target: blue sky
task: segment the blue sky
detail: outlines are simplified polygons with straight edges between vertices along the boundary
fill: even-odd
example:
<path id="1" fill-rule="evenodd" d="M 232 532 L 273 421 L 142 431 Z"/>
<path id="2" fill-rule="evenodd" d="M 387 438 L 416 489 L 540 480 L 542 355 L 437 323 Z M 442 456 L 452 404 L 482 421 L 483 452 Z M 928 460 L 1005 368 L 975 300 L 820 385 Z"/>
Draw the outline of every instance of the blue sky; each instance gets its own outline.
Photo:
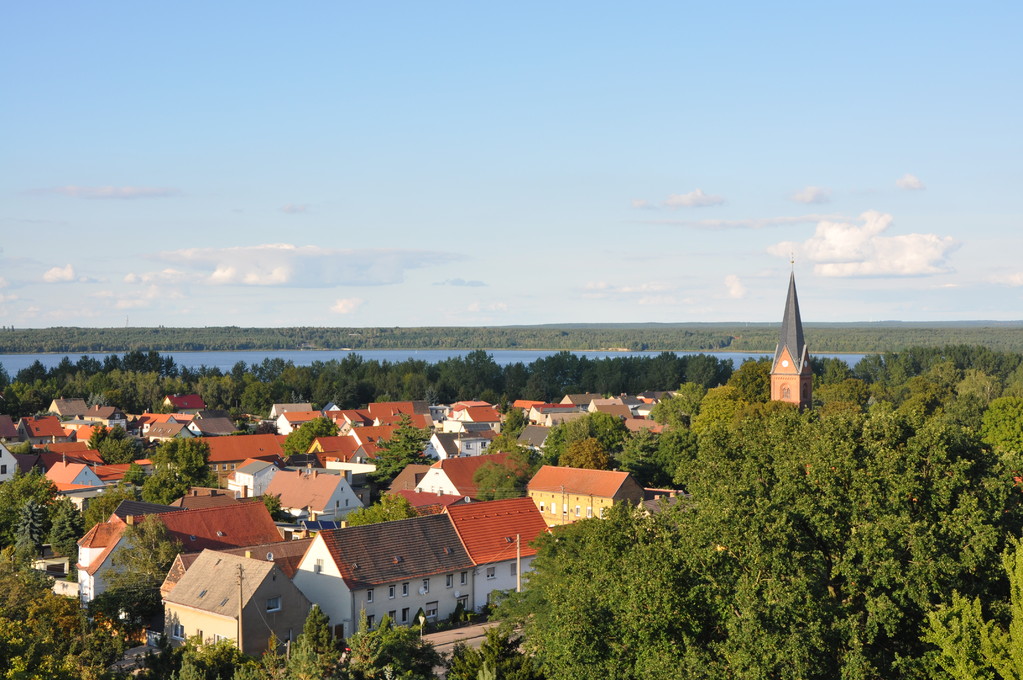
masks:
<path id="1" fill-rule="evenodd" d="M 774 321 L 780 317 L 793 253 L 804 321 L 1022 319 L 1021 102 L 1023 5 L 1001 1 L 968 8 L 960 3 L 432 3 L 103 3 L 11 4 L 0 27 L 3 143 L 0 147 L 0 319 L 14 327 L 159 325 L 350 326 L 499 325 L 570 322 Z"/>

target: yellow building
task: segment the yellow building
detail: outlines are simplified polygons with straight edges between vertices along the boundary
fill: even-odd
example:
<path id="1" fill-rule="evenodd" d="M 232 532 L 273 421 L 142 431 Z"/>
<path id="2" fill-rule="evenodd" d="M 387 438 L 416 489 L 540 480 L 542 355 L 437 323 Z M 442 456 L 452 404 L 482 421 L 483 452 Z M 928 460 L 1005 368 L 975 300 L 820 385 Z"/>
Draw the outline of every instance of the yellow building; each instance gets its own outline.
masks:
<path id="1" fill-rule="evenodd" d="M 549 526 L 569 524 L 581 519 L 603 516 L 604 512 L 617 502 L 626 501 L 637 503 L 645 499 L 642 487 L 626 472 L 584 469 L 566 467 L 542 466 L 527 485 L 528 494 Z"/>

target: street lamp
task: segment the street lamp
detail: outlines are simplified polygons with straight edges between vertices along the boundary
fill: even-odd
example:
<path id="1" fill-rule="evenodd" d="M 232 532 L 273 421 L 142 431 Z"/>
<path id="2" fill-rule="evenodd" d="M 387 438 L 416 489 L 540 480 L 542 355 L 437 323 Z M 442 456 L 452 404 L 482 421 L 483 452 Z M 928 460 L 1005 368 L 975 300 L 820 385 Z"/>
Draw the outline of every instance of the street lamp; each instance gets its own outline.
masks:
<path id="1" fill-rule="evenodd" d="M 423 629 L 425 622 L 426 618 L 424 614 L 420 614 L 418 618 L 420 624 L 421 632 L 421 642 L 423 639 Z"/>

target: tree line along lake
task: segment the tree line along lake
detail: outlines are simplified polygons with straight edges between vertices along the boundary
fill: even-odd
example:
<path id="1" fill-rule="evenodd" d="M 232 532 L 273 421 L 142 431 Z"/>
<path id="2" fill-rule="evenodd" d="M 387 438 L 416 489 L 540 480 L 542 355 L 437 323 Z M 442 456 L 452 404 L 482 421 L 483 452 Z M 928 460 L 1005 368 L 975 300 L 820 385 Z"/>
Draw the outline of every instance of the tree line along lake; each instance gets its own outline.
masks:
<path id="1" fill-rule="evenodd" d="M 228 372 L 240 361 L 250 366 L 260 364 L 267 359 L 281 359 L 297 366 L 307 366 L 317 362 L 339 361 L 348 356 L 357 355 L 366 361 L 397 363 L 409 360 L 421 361 L 431 364 L 458 357 L 463 358 L 475 350 L 458 349 L 442 350 L 437 349 L 421 350 L 389 349 L 361 350 L 356 350 L 202 351 L 198 352 L 176 351 L 160 351 L 161 356 L 172 357 L 177 366 L 197 369 L 204 366 Z M 95 353 L 46 353 L 0 354 L 0 363 L 11 377 L 38 361 L 48 369 L 54 368 L 66 357 L 74 364 L 85 355 L 101 361 L 108 355 L 122 356 L 123 352 L 99 352 Z M 487 350 L 495 363 L 502 366 L 520 363 L 527 365 L 537 360 L 558 354 L 560 350 Z M 772 355 L 767 353 L 678 351 L 669 353 L 680 356 L 709 355 L 721 360 L 731 360 L 736 368 L 748 359 L 758 359 Z M 599 359 L 633 357 L 657 357 L 662 351 L 585 351 L 577 350 L 570 353 L 593 360 Z M 867 354 L 846 354 L 822 353 L 810 357 L 842 359 L 852 368 Z"/>

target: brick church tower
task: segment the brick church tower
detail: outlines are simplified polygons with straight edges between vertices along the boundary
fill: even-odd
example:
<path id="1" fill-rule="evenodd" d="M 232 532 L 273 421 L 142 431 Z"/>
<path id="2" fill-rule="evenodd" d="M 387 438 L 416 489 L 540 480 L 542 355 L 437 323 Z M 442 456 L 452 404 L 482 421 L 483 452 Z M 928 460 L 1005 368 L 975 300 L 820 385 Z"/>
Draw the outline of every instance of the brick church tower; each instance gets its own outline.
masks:
<path id="1" fill-rule="evenodd" d="M 810 406 L 812 398 L 812 373 L 808 349 L 805 345 L 793 272 L 790 276 L 788 292 L 779 339 L 771 371 L 771 400 L 789 402 L 797 405 L 802 409 Z"/>

